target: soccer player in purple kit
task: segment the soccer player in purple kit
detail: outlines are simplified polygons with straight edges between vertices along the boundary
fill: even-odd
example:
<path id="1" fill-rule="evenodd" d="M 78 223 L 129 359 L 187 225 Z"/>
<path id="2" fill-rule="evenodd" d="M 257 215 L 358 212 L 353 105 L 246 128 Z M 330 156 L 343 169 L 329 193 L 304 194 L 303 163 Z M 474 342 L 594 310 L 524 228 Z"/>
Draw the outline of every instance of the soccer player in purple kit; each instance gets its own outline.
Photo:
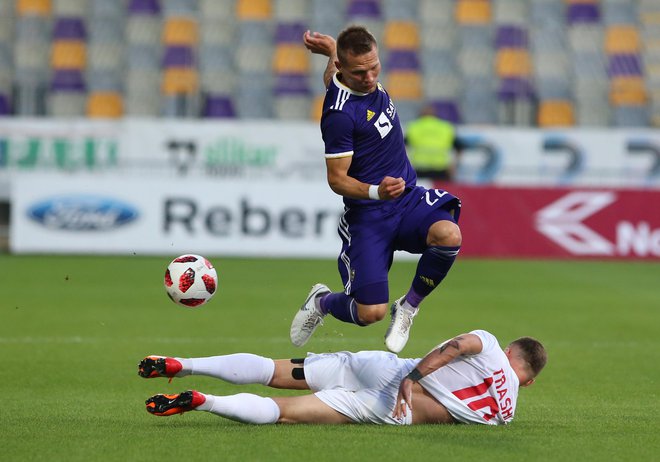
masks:
<path id="1" fill-rule="evenodd" d="M 321 119 L 321 131 L 325 146 L 327 180 L 331 189 L 343 198 L 345 209 L 339 224 L 338 231 L 343 243 L 338 260 L 339 271 L 344 285 L 343 292 L 333 292 L 324 284 L 315 284 L 293 320 L 290 333 L 292 343 L 297 346 L 304 346 L 327 313 L 344 322 L 364 326 L 381 320 L 387 315 L 389 299 L 388 275 L 395 251 L 401 250 L 421 255 L 410 290 L 391 305 L 391 322 L 384 339 L 389 351 L 399 353 L 408 341 L 411 324 L 422 300 L 441 283 L 450 269 L 460 249 L 462 237 L 457 223 L 460 212 L 460 200 L 446 191 L 416 186 L 416 174 L 406 154 L 402 130 L 394 103 L 378 80 L 381 68 L 376 40 L 368 30 L 361 26 L 350 26 L 339 34 L 336 41 L 330 36 L 307 30 L 302 40 L 309 51 L 329 57 L 323 78 L 327 89 Z"/>

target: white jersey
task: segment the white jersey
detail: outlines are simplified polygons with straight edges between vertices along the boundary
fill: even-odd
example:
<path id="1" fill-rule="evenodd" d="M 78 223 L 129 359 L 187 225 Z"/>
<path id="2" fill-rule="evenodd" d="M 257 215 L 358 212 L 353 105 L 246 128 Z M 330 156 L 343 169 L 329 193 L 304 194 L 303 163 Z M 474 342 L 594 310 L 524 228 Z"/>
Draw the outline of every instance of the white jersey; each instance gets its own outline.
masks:
<path id="1" fill-rule="evenodd" d="M 444 405 L 454 418 L 463 423 L 476 423 L 494 425 L 507 424 L 513 419 L 518 395 L 519 381 L 506 356 L 493 335 L 483 330 L 475 330 L 470 333 L 476 335 L 481 339 L 483 347 L 480 353 L 469 356 L 462 356 L 421 379 L 418 383 L 438 401 Z"/>

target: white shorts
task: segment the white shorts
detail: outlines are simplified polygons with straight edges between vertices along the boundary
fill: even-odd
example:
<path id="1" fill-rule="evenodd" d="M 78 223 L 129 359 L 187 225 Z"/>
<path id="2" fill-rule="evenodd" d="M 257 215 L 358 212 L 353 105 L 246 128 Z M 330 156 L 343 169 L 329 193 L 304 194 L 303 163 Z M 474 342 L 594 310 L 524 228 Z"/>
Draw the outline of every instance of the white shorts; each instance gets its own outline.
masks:
<path id="1" fill-rule="evenodd" d="M 342 414 L 359 423 L 367 423 L 401 425 L 409 425 L 412 421 L 412 412 L 408 412 L 404 419 L 394 419 L 392 415 L 401 381 L 415 366 L 415 360 L 398 358 L 395 354 L 382 351 L 365 351 L 356 353 L 344 352 L 317 354 L 309 353 L 304 362 L 305 379 L 310 388 L 320 400 Z"/>

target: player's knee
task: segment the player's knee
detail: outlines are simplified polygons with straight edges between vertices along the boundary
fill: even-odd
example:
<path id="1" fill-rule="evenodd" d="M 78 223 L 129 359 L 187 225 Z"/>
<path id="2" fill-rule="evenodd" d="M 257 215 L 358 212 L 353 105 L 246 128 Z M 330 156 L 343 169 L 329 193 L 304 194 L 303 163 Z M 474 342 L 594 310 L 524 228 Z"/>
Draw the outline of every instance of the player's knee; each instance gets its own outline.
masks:
<path id="1" fill-rule="evenodd" d="M 372 324 L 382 320 L 386 316 L 387 312 L 388 304 L 368 305 L 364 305 L 358 304 L 358 316 L 361 322 L 365 325 Z"/>
<path id="2" fill-rule="evenodd" d="M 429 228 L 427 239 L 427 246 L 436 246 L 457 247 L 462 244 L 462 237 L 460 229 L 457 224 L 447 220 L 443 220 L 435 223 Z"/>

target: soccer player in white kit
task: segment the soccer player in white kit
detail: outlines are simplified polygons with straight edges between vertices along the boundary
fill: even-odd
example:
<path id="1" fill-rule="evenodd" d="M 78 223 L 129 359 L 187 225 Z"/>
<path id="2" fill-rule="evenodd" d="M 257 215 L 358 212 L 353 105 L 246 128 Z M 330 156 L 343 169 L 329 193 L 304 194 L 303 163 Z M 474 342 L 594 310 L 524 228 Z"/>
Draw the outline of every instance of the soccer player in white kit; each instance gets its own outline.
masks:
<path id="1" fill-rule="evenodd" d="M 313 394 L 284 397 L 263 397 L 249 393 L 226 396 L 212 395 L 190 390 L 177 394 L 157 394 L 146 400 L 147 411 L 157 416 L 166 416 L 194 410 L 210 412 L 232 420 L 256 424 L 289 423 L 368 423 L 402 425 L 424 423 L 428 424 L 473 423 L 495 425 L 507 424 L 514 418 L 519 387 L 531 385 L 548 360 L 545 349 L 539 341 L 530 337 L 518 338 L 502 350 L 494 336 L 485 330 L 475 330 L 443 342 L 421 359 L 404 359 L 385 351 L 342 352 L 318 354 L 310 353 L 305 359 L 275 360 L 247 353 L 199 358 L 148 356 L 140 362 L 138 374 L 145 378 L 202 375 L 214 377 L 235 384 L 261 384 L 276 388 L 299 390 L 311 390 Z"/>

